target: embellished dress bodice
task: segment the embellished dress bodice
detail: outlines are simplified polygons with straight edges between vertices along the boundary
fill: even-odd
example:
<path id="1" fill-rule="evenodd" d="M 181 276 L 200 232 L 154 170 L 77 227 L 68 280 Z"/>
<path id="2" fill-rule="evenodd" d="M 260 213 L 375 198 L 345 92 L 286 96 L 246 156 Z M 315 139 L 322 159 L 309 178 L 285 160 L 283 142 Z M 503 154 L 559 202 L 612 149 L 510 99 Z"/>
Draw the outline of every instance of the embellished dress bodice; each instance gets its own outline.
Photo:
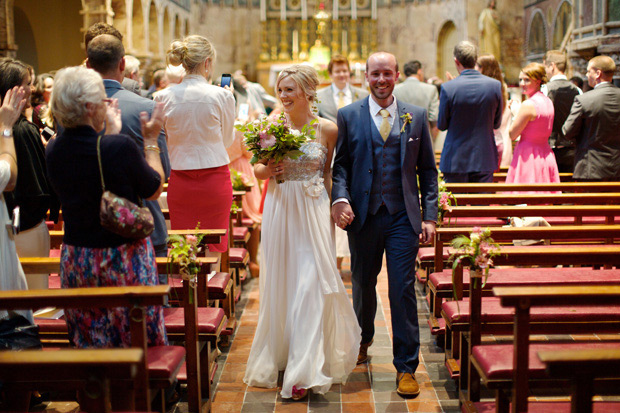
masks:
<path id="1" fill-rule="evenodd" d="M 299 149 L 304 153 L 296 159 L 284 158 L 283 162 L 284 166 L 284 173 L 281 178 L 286 181 L 301 181 L 307 195 L 315 197 L 319 196 L 324 189 L 323 180 L 323 173 L 327 157 L 328 149 L 315 139 L 302 145 Z"/>

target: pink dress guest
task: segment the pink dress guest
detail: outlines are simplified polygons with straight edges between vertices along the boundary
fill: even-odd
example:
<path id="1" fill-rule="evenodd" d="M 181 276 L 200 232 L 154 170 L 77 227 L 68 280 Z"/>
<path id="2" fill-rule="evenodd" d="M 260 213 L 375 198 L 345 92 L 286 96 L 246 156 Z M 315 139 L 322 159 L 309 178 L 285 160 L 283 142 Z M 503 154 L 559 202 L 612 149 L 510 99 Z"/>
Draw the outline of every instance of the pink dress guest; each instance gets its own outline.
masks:
<path id="1" fill-rule="evenodd" d="M 243 214 L 254 222 L 259 224 L 262 220 L 262 213 L 260 212 L 261 198 L 261 194 L 260 187 L 254 173 L 253 168 L 249 161 L 253 157 L 251 153 L 247 151 L 243 142 L 243 133 L 235 130 L 235 138 L 232 145 L 226 149 L 230 159 L 229 168 L 235 170 L 241 174 L 245 183 L 253 184 L 252 189 L 246 193 L 243 202 Z"/>
<path id="2" fill-rule="evenodd" d="M 553 103 L 542 92 L 538 91 L 531 96 L 529 100 L 534 106 L 536 110 L 536 118 L 528 122 L 522 131 L 520 140 L 514 151 L 513 158 L 507 174 L 506 183 L 551 183 L 560 182 L 556 159 L 548 143 L 548 139 L 552 130 L 554 115 Z"/>

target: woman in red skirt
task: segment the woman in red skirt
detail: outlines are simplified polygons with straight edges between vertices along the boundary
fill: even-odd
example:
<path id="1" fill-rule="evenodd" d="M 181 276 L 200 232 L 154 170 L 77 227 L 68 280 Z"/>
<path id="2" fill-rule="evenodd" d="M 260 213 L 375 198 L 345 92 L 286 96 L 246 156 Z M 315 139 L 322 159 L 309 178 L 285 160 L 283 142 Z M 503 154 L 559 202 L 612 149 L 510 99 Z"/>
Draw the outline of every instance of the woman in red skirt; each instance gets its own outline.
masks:
<path id="1" fill-rule="evenodd" d="M 193 229 L 199 224 L 201 229 L 228 229 L 230 212 L 232 201 L 232 187 L 228 168 L 229 158 L 225 149 L 233 143 L 233 126 L 235 118 L 235 105 L 232 91 L 229 87 L 223 88 L 209 84 L 207 80 L 212 72 L 213 63 L 215 59 L 215 50 L 208 39 L 197 35 L 193 35 L 172 43 L 167 54 L 168 62 L 173 65 L 182 64 L 187 73 L 181 83 L 160 91 L 155 97 L 156 101 L 164 102 L 165 108 L 165 127 L 172 170 L 169 180 L 167 199 L 172 229 Z M 209 245 L 209 251 L 221 253 L 227 250 L 228 236 L 222 238 L 221 243 Z"/>

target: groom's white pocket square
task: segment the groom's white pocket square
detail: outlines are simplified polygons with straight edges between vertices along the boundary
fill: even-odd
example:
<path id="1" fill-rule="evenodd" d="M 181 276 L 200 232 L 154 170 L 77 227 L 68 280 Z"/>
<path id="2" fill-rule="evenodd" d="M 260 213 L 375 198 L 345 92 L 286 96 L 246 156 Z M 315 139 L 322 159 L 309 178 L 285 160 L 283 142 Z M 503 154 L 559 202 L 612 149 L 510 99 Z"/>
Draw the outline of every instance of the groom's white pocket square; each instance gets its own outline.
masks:
<path id="1" fill-rule="evenodd" d="M 409 142 L 411 142 L 416 141 L 420 139 L 419 137 L 413 138 L 414 137 L 410 137 L 408 141 Z"/>

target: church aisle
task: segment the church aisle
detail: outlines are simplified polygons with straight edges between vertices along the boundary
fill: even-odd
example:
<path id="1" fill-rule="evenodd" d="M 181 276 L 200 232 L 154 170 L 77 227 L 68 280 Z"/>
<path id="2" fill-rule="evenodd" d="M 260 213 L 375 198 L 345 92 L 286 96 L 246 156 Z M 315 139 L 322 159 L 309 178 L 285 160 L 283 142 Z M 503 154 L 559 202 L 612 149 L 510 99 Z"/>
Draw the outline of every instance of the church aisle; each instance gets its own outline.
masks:
<path id="1" fill-rule="evenodd" d="M 307 400 L 300 402 L 284 400 L 279 395 L 280 389 L 264 389 L 249 387 L 243 383 L 244 372 L 258 318 L 259 300 L 258 279 L 248 280 L 244 286 L 239 310 L 243 309 L 236 334 L 229 349 L 224 349 L 219 359 L 220 368 L 216 377 L 217 386 L 212 411 L 216 413 L 223 412 L 395 412 L 459 412 L 455 383 L 446 374 L 443 350 L 435 345 L 428 326 L 428 309 L 421 289 L 417 288 L 417 292 L 421 345 L 421 363 L 416 374 L 422 392 L 417 398 L 405 400 L 396 394 L 395 370 L 392 364 L 391 347 L 391 328 L 385 265 L 378 281 L 379 303 L 376 319 L 376 333 L 373 344 L 369 349 L 370 363 L 357 366 L 345 385 L 334 385 L 326 395 L 310 394 Z M 344 280 L 349 293 L 351 293 L 351 284 L 349 278 Z"/>

